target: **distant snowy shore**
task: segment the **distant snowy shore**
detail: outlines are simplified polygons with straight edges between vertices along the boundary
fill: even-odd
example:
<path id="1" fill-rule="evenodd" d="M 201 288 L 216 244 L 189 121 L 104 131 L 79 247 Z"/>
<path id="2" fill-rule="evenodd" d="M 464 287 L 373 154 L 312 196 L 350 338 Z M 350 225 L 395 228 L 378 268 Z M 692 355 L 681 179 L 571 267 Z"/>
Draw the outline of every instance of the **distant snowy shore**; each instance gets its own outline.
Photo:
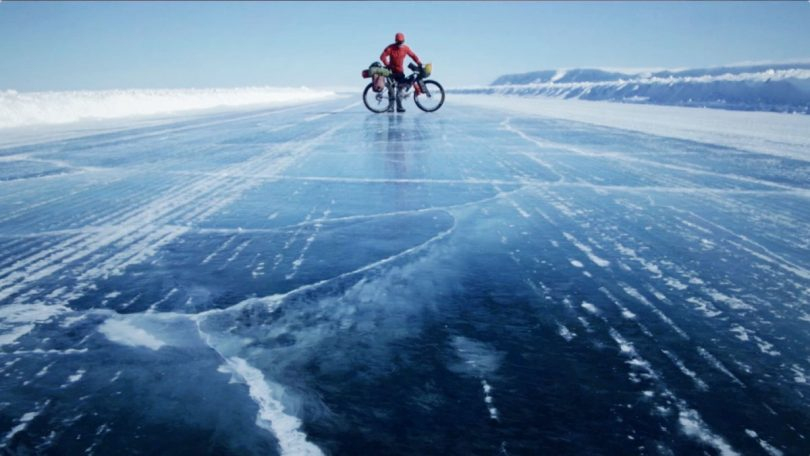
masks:
<path id="1" fill-rule="evenodd" d="M 530 97 L 470 94 L 453 96 L 453 104 L 496 110 L 521 116 L 535 116 L 567 120 L 667 137 L 720 145 L 736 149 L 805 161 L 810 160 L 810 116 L 765 112 L 749 112 L 714 109 L 697 109 L 685 107 L 621 103 L 584 100 L 568 100 L 545 97 Z"/>
<path id="2" fill-rule="evenodd" d="M 696 107 L 704 107 L 750 111 L 765 111 L 810 114 L 810 63 L 781 63 L 670 71 L 622 72 L 597 69 L 552 70 L 500 76 L 489 86 L 455 89 L 455 93 L 541 96 L 568 99 L 611 101 Z"/>
<path id="3" fill-rule="evenodd" d="M 0 128 L 22 127 L 71 123 L 79 121 L 115 119 L 133 116 L 149 116 L 201 110 L 223 107 L 234 107 L 252 105 L 266 105 L 283 106 L 334 98 L 336 92 L 306 88 L 256 87 L 237 88 L 185 89 L 141 89 L 82 91 L 20 92 L 10 90 L 0 91 Z"/>

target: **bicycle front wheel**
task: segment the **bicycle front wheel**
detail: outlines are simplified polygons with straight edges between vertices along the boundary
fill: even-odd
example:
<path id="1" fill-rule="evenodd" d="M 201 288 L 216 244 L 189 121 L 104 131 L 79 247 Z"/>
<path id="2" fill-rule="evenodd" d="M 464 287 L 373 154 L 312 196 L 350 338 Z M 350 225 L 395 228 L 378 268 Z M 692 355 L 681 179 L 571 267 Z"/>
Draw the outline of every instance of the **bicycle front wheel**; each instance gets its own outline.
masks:
<path id="1" fill-rule="evenodd" d="M 422 85 L 423 89 L 422 93 L 415 96 L 414 100 L 417 106 L 422 110 L 426 112 L 433 112 L 439 109 L 443 104 L 445 100 L 445 93 L 443 87 L 438 82 L 431 80 L 423 80 Z"/>
<path id="2" fill-rule="evenodd" d="M 371 111 L 377 113 L 382 113 L 387 111 L 392 101 L 389 97 L 389 88 L 388 83 L 382 92 L 375 92 L 373 89 L 373 84 L 369 83 L 366 87 L 363 93 L 363 100 L 366 107 Z"/>

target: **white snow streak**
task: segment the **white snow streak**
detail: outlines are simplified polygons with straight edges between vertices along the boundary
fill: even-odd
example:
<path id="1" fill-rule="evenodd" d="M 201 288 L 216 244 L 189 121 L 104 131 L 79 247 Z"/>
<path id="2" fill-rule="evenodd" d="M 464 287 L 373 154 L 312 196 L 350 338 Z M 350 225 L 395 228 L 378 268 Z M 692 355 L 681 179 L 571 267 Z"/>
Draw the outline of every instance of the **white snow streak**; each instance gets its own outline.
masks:
<path id="1" fill-rule="evenodd" d="M 724 374 L 728 377 L 735 383 L 744 388 L 745 387 L 744 383 L 731 372 L 724 364 L 708 351 L 702 347 L 698 346 L 697 349 L 698 353 L 713 367 Z"/>
<path id="2" fill-rule="evenodd" d="M 686 435 L 694 438 L 714 448 L 723 456 L 738 456 L 739 454 L 720 436 L 711 431 L 695 410 L 691 409 L 683 409 L 679 411 L 679 422 L 683 431 Z"/>
<path id="3" fill-rule="evenodd" d="M 563 232 L 564 237 L 577 247 L 581 251 L 596 265 L 603 268 L 607 268 L 610 264 L 610 262 L 594 254 L 592 248 L 584 244 L 579 241 L 572 235 L 566 232 Z"/>
<path id="4" fill-rule="evenodd" d="M 282 455 L 306 456 L 311 455 L 322 455 L 323 453 L 317 446 L 306 440 L 306 435 L 300 430 L 301 424 L 300 419 L 286 413 L 284 407 L 278 397 L 283 397 L 283 391 L 280 386 L 268 382 L 261 371 L 247 363 L 244 359 L 237 357 L 230 357 L 227 361 L 229 369 L 247 384 L 251 398 L 259 405 L 259 412 L 256 419 L 256 425 L 273 433 L 278 440 Z"/>
<path id="5" fill-rule="evenodd" d="M 746 429 L 745 432 L 748 436 L 756 440 L 765 451 L 771 456 L 783 456 L 783 452 L 769 443 L 763 439 L 759 438 L 758 433 L 750 429 Z"/>
<path id="6" fill-rule="evenodd" d="M 6 447 L 16 434 L 25 430 L 32 421 L 43 412 L 50 402 L 48 399 L 44 404 L 37 409 L 33 411 L 25 413 L 22 417 L 20 417 L 16 426 L 9 431 L 0 444 L 0 448 Z"/>
<path id="7" fill-rule="evenodd" d="M 615 328 L 610 328 L 609 333 L 618 345 L 622 354 L 628 358 L 628 364 L 637 369 L 641 369 L 649 377 L 659 383 L 662 389 L 662 395 L 671 399 L 677 405 L 679 413 L 679 424 L 683 433 L 715 449 L 723 456 L 735 456 L 739 455 L 722 437 L 714 433 L 702 419 L 697 411 L 693 409 L 683 400 L 677 397 L 664 385 L 660 375 L 652 368 L 651 364 L 640 356 L 631 342 L 627 341 Z"/>

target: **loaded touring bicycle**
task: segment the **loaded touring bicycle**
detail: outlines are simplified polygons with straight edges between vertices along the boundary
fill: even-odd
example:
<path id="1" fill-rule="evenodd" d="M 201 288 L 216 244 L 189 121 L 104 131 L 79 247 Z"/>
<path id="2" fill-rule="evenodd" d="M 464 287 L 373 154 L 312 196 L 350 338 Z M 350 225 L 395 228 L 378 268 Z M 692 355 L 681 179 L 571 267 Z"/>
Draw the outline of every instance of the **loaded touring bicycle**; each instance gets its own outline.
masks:
<path id="1" fill-rule="evenodd" d="M 426 112 L 433 112 L 437 110 L 443 105 L 445 98 L 445 92 L 442 86 L 435 80 L 427 79 L 432 73 L 432 64 L 418 65 L 412 63 L 407 66 L 412 72 L 404 81 L 402 93 L 402 99 L 409 98 L 413 93 L 413 99 L 418 108 Z M 397 91 L 397 83 L 391 75 L 391 71 L 384 67 L 379 62 L 375 62 L 367 69 L 362 71 L 363 78 L 371 78 L 372 82 L 368 84 L 363 92 L 363 100 L 366 107 L 373 112 L 378 113 L 387 112 L 394 104 Z"/>

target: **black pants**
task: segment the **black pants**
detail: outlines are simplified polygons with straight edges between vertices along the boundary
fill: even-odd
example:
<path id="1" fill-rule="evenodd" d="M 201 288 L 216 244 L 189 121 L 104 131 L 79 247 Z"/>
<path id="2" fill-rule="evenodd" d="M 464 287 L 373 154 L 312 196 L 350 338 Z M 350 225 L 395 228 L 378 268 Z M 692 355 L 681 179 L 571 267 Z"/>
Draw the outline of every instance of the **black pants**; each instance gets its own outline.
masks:
<path id="1" fill-rule="evenodd" d="M 403 73 L 392 72 L 391 77 L 396 87 L 396 104 L 398 109 L 402 107 L 402 92 L 409 82 Z M 392 100 L 395 98 L 395 94 L 393 90 L 389 90 L 389 99 Z"/>

